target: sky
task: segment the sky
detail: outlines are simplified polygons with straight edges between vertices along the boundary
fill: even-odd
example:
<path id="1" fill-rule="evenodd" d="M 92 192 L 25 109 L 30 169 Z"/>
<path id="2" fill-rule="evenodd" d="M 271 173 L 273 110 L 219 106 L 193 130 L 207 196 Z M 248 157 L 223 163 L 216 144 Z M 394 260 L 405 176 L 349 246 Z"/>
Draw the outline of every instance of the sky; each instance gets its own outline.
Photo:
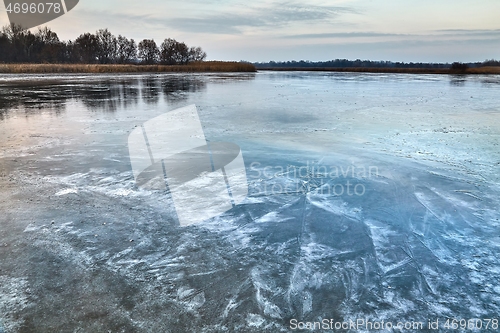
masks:
<path id="1" fill-rule="evenodd" d="M 145 0 L 141 1 L 121 0 L 80 0 L 77 6 L 65 15 L 45 24 L 57 32 L 61 40 L 74 39 L 84 32 L 92 32 L 107 27 L 115 36 L 120 34 L 138 41 L 146 38 L 153 39 L 159 44 L 166 38 L 173 38 L 192 46 L 201 46 L 208 54 L 207 60 L 243 60 L 255 62 L 297 60 L 323 61 L 340 58 L 416 62 L 472 62 L 495 58 L 500 60 L 500 0 L 304 0 L 300 1 L 260 0 L 251 1 L 229 0 Z M 5 7 L 0 4 L 0 26 L 9 24 Z"/>

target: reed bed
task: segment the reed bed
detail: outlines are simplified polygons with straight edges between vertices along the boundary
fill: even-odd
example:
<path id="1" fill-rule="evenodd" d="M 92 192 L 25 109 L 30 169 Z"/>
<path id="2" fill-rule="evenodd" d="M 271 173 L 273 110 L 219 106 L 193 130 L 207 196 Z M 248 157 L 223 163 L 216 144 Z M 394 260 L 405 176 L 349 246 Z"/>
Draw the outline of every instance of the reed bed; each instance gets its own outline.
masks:
<path id="1" fill-rule="evenodd" d="M 500 74 L 500 66 L 483 66 L 485 67 L 469 68 L 466 72 L 466 74 Z"/>
<path id="2" fill-rule="evenodd" d="M 184 65 L 141 65 L 127 64 L 123 65 L 119 64 L 0 64 L 0 73 L 24 74 L 37 73 L 130 73 L 153 72 L 161 73 L 162 72 L 256 72 L 254 65 L 248 63 L 213 61 L 194 63 Z"/>

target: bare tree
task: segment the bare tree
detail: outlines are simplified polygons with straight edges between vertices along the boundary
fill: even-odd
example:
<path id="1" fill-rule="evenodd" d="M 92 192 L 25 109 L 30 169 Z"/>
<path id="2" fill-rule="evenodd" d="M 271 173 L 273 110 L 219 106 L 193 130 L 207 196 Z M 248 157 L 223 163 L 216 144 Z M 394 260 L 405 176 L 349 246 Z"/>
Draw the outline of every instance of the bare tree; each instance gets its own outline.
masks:
<path id="1" fill-rule="evenodd" d="M 138 45 L 138 58 L 145 64 L 153 64 L 157 62 L 158 60 L 159 54 L 159 50 L 154 40 L 152 39 L 143 39 Z"/>
<path id="2" fill-rule="evenodd" d="M 43 27 L 45 28 L 38 28 L 38 30 L 36 34 L 35 34 L 40 41 L 45 44 L 56 44 L 60 42 L 58 35 L 49 28 L 47 27 Z"/>
<path id="3" fill-rule="evenodd" d="M 2 27 L 2 34 L 3 34 L 12 42 L 14 42 L 18 37 L 18 36 L 22 34 L 24 29 L 23 29 L 21 25 L 17 25 L 13 23 L 7 25 Z"/>
<path id="4" fill-rule="evenodd" d="M 1 32 L 0 33 L 0 51 L 1 49 L 0 56 L 0 62 L 8 62 L 12 60 L 11 57 L 12 49 L 10 40 L 6 34 L 5 35 L 3 31 Z"/>
<path id="5" fill-rule="evenodd" d="M 206 53 L 199 47 L 193 47 L 189 48 L 184 42 L 179 42 L 173 39 L 168 38 L 161 44 L 160 53 L 160 61 L 164 64 L 186 64 L 192 61 L 202 61 L 206 58 Z"/>
<path id="6" fill-rule="evenodd" d="M 63 49 L 63 44 L 59 39 L 58 35 L 49 28 L 47 27 L 39 28 L 35 36 L 37 39 L 38 45 L 37 52 L 38 60 L 42 62 L 47 62 L 51 63 L 60 62 L 61 56 Z"/>
<path id="7" fill-rule="evenodd" d="M 180 64 L 187 64 L 189 60 L 189 49 L 187 45 L 183 42 L 177 42 L 176 45 L 177 63 Z"/>
<path id="8" fill-rule="evenodd" d="M 75 40 L 74 45 L 74 50 L 77 54 L 77 58 L 79 58 L 79 61 L 85 63 L 96 63 L 98 58 L 99 46 L 99 42 L 97 37 L 94 34 L 86 33 L 81 35 Z"/>
<path id="9" fill-rule="evenodd" d="M 136 58 L 137 54 L 137 46 L 134 39 L 130 39 L 130 40 L 123 36 L 119 35 L 117 39 L 117 62 L 122 64 L 127 63 L 133 62 Z"/>
<path id="10" fill-rule="evenodd" d="M 166 64 L 171 65 L 176 63 L 175 46 L 176 42 L 177 43 L 174 39 L 168 38 L 163 41 L 163 42 L 160 47 L 160 61 L 162 64 Z"/>
<path id="11" fill-rule="evenodd" d="M 11 49 L 10 56 L 13 61 L 20 62 L 32 62 L 37 60 L 33 57 L 35 53 L 37 38 L 28 30 L 24 30 L 21 25 L 17 25 L 13 23 L 2 28 L 2 32 L 10 41 L 10 45 Z"/>
<path id="12" fill-rule="evenodd" d="M 191 47 L 189 50 L 189 62 L 197 62 L 204 61 L 207 55 L 201 48 L 202 47 Z"/>
<path id="13" fill-rule="evenodd" d="M 117 40 L 115 36 L 111 34 L 111 32 L 107 29 L 101 29 L 96 32 L 96 36 L 98 40 L 98 58 L 100 63 L 105 64 L 112 63 L 116 60 L 117 44 Z"/>

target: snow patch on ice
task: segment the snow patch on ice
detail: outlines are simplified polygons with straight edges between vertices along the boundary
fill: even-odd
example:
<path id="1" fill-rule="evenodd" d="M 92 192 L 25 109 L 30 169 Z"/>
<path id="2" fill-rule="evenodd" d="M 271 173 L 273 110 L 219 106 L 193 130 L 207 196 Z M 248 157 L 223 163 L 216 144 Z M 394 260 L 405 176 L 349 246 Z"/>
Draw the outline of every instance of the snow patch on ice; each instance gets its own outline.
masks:
<path id="1" fill-rule="evenodd" d="M 267 294 L 273 295 L 277 290 L 268 284 L 269 280 L 263 277 L 261 273 L 261 269 L 257 267 L 251 270 L 251 277 L 254 287 L 256 290 L 256 299 L 260 307 L 264 314 L 273 318 L 280 319 L 282 318 L 282 314 L 280 308 L 275 304 L 271 301 L 272 297 L 268 297 Z"/>
<path id="2" fill-rule="evenodd" d="M 128 196 L 135 192 L 130 189 L 118 188 L 120 189 L 113 190 L 109 193 L 111 193 L 116 196 Z"/>
<path id="3" fill-rule="evenodd" d="M 288 220 L 292 220 L 295 218 L 291 217 L 287 217 L 281 216 L 282 215 L 278 212 L 274 212 L 276 211 L 272 212 L 271 212 L 255 220 L 256 223 L 269 223 L 284 222 Z"/>
<path id="4" fill-rule="evenodd" d="M 308 198 L 312 205 L 336 215 L 348 217 L 355 220 L 360 221 L 362 217 L 362 208 L 353 207 L 349 206 L 346 202 L 338 199 L 334 199 L 330 196 L 322 195 L 315 195 L 309 194 Z"/>
<path id="5" fill-rule="evenodd" d="M 189 287 L 184 286 L 179 288 L 177 292 L 177 297 L 180 302 L 188 311 L 192 311 L 196 310 L 202 306 L 206 300 L 204 291 L 189 288 Z"/>
<path id="6" fill-rule="evenodd" d="M 28 299 L 30 291 L 28 281 L 25 279 L 17 278 L 13 278 L 6 276 L 0 276 L 0 332 L 2 332 L 2 325 L 6 332 L 18 332 L 23 323 L 13 315 L 20 312 L 30 305 L 30 303 Z"/>
<path id="7" fill-rule="evenodd" d="M 253 327 L 260 327 L 265 323 L 265 319 L 259 315 L 258 314 L 250 313 L 247 316 L 246 321 L 248 326 Z"/>
<path id="8" fill-rule="evenodd" d="M 69 189 L 64 189 L 59 191 L 55 193 L 56 196 L 60 196 L 70 194 L 74 194 L 78 193 L 78 190 L 73 188 L 67 188 Z"/>

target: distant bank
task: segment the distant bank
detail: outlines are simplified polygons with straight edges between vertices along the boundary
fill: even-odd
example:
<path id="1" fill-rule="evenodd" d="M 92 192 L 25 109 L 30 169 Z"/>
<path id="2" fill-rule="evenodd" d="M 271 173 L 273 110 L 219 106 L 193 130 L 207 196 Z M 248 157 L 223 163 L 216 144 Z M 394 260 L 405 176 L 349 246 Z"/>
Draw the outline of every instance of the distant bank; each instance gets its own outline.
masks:
<path id="1" fill-rule="evenodd" d="M 358 67 L 339 68 L 317 67 L 258 67 L 257 70 L 262 71 L 310 71 L 333 72 L 347 72 L 370 73 L 394 73 L 417 74 L 500 74 L 500 66 L 485 66 L 487 67 L 468 68 L 464 70 L 457 70 L 449 68 L 382 68 Z"/>
<path id="2" fill-rule="evenodd" d="M 31 64 L 0 64 L 0 73 L 12 74 L 63 73 L 132 73 L 151 72 L 155 73 L 164 72 L 221 72 L 255 72 L 256 68 L 253 64 L 240 62 L 204 61 L 205 62 L 192 63 L 184 65 L 145 65 L 123 64 Z"/>
<path id="3" fill-rule="evenodd" d="M 494 59 L 486 60 L 482 62 L 474 62 L 464 63 L 460 62 L 446 63 L 400 62 L 364 60 L 335 59 L 326 61 L 306 61 L 302 60 L 298 61 L 274 61 L 254 63 L 255 67 L 259 70 L 290 71 L 317 71 L 342 72 L 389 73 L 428 74 L 500 74 L 500 61 Z"/>

